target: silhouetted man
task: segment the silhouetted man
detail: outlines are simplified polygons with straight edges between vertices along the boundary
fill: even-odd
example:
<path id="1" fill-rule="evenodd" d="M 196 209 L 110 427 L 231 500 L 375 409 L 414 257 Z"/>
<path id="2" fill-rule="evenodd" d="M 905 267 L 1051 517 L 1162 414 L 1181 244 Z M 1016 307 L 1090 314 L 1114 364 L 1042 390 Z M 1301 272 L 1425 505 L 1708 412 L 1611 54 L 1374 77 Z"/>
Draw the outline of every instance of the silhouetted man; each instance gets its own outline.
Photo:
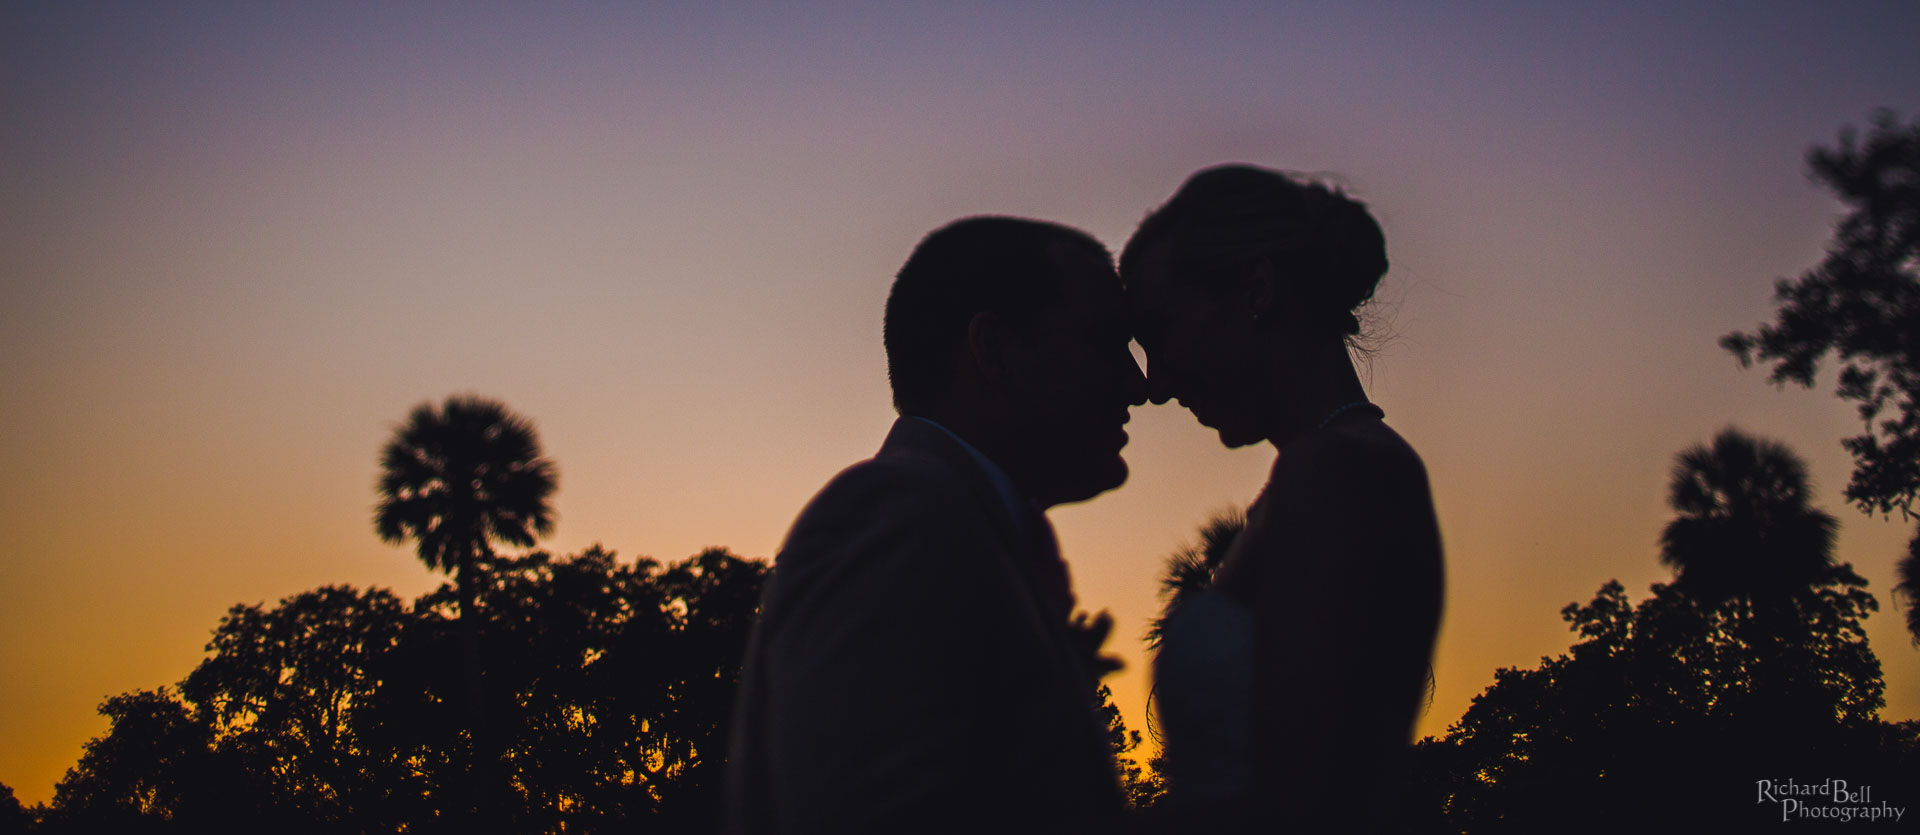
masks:
<path id="1" fill-rule="evenodd" d="M 923 239 L 898 274 L 886 306 L 884 338 L 898 419 L 875 457 L 839 473 L 801 512 L 778 555 L 748 652 L 730 759 L 729 833 L 1089 832 L 1119 816 L 1122 805 L 1103 724 L 1095 717 L 1095 645 L 1068 623 L 1074 600 L 1043 509 L 1087 499 L 1124 482 L 1127 408 L 1144 401 L 1144 381 L 1130 351 L 1123 294 L 1107 250 L 1082 232 L 1033 220 L 982 216 L 954 222 Z"/>

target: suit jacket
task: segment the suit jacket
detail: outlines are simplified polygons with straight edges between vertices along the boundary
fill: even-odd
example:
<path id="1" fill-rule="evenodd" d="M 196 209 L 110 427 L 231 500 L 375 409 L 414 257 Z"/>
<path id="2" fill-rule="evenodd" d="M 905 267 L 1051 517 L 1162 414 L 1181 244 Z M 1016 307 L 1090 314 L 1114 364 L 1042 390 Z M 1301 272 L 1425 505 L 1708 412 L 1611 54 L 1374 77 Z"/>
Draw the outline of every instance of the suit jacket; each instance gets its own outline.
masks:
<path id="1" fill-rule="evenodd" d="M 1104 727 L 1095 716 L 1095 682 L 1067 636 L 1066 625 L 1044 616 L 1034 593 L 1032 544 L 969 452 L 937 426 L 903 417 L 875 456 L 840 473 L 803 509 L 780 550 L 748 649 L 729 756 L 727 830 L 734 835 L 936 832 L 1068 832 L 1104 826 L 1123 808 Z"/>

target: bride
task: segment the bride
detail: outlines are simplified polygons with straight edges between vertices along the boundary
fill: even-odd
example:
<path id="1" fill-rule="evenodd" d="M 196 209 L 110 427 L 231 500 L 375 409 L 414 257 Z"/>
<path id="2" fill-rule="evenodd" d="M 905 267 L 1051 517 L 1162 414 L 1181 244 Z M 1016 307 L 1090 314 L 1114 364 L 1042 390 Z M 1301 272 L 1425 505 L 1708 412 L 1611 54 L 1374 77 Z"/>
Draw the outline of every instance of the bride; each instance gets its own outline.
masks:
<path id="1" fill-rule="evenodd" d="M 1366 831 L 1385 827 L 1393 813 L 1396 774 L 1423 706 L 1443 597 L 1441 542 L 1423 463 L 1365 395 L 1348 352 L 1348 340 L 1361 330 L 1355 310 L 1370 298 L 1387 267 L 1382 231 L 1363 205 L 1337 190 L 1253 166 L 1229 165 L 1199 171 L 1142 223 L 1120 259 L 1136 337 L 1147 355 L 1149 395 L 1156 404 L 1176 399 L 1231 448 L 1266 441 L 1279 450 L 1269 478 L 1206 592 L 1188 596 L 1167 619 L 1155 668 L 1155 699 L 1164 733 L 1168 805 L 1180 831 Z"/>

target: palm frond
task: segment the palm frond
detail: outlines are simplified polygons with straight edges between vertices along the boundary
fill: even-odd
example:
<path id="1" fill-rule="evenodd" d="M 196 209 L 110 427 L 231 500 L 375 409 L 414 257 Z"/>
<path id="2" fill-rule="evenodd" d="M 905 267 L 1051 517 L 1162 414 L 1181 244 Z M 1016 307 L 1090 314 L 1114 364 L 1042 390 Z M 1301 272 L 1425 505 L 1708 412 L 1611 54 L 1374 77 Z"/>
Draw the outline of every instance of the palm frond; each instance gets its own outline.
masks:
<path id="1" fill-rule="evenodd" d="M 1234 541 L 1246 525 L 1245 512 L 1237 508 L 1230 508 L 1214 513 L 1200 528 L 1197 544 L 1183 546 L 1169 555 L 1160 580 L 1160 597 L 1164 602 L 1162 612 L 1149 623 L 1145 638 L 1149 648 L 1157 649 L 1163 636 L 1165 624 L 1182 602 L 1190 596 L 1211 586 L 1214 573 L 1225 558 Z"/>

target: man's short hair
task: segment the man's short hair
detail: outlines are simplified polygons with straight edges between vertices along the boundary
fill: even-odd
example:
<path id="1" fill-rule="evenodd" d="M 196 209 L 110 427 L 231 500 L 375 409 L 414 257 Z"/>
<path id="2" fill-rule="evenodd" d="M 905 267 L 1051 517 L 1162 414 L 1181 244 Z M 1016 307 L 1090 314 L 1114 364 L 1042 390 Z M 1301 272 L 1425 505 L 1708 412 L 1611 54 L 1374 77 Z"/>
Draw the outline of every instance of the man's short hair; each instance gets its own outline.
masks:
<path id="1" fill-rule="evenodd" d="M 958 220 L 932 232 L 919 243 L 897 274 L 885 307 L 883 337 L 895 409 L 904 416 L 927 410 L 953 382 L 953 362 L 966 342 L 968 323 L 980 312 L 999 314 L 1013 328 L 1029 334 L 1047 308 L 1063 294 L 1062 268 L 1053 252 L 1055 243 L 1084 248 L 1111 262 L 1111 255 L 1103 245 L 1084 232 L 1054 223 L 1017 217 L 979 216 Z"/>

